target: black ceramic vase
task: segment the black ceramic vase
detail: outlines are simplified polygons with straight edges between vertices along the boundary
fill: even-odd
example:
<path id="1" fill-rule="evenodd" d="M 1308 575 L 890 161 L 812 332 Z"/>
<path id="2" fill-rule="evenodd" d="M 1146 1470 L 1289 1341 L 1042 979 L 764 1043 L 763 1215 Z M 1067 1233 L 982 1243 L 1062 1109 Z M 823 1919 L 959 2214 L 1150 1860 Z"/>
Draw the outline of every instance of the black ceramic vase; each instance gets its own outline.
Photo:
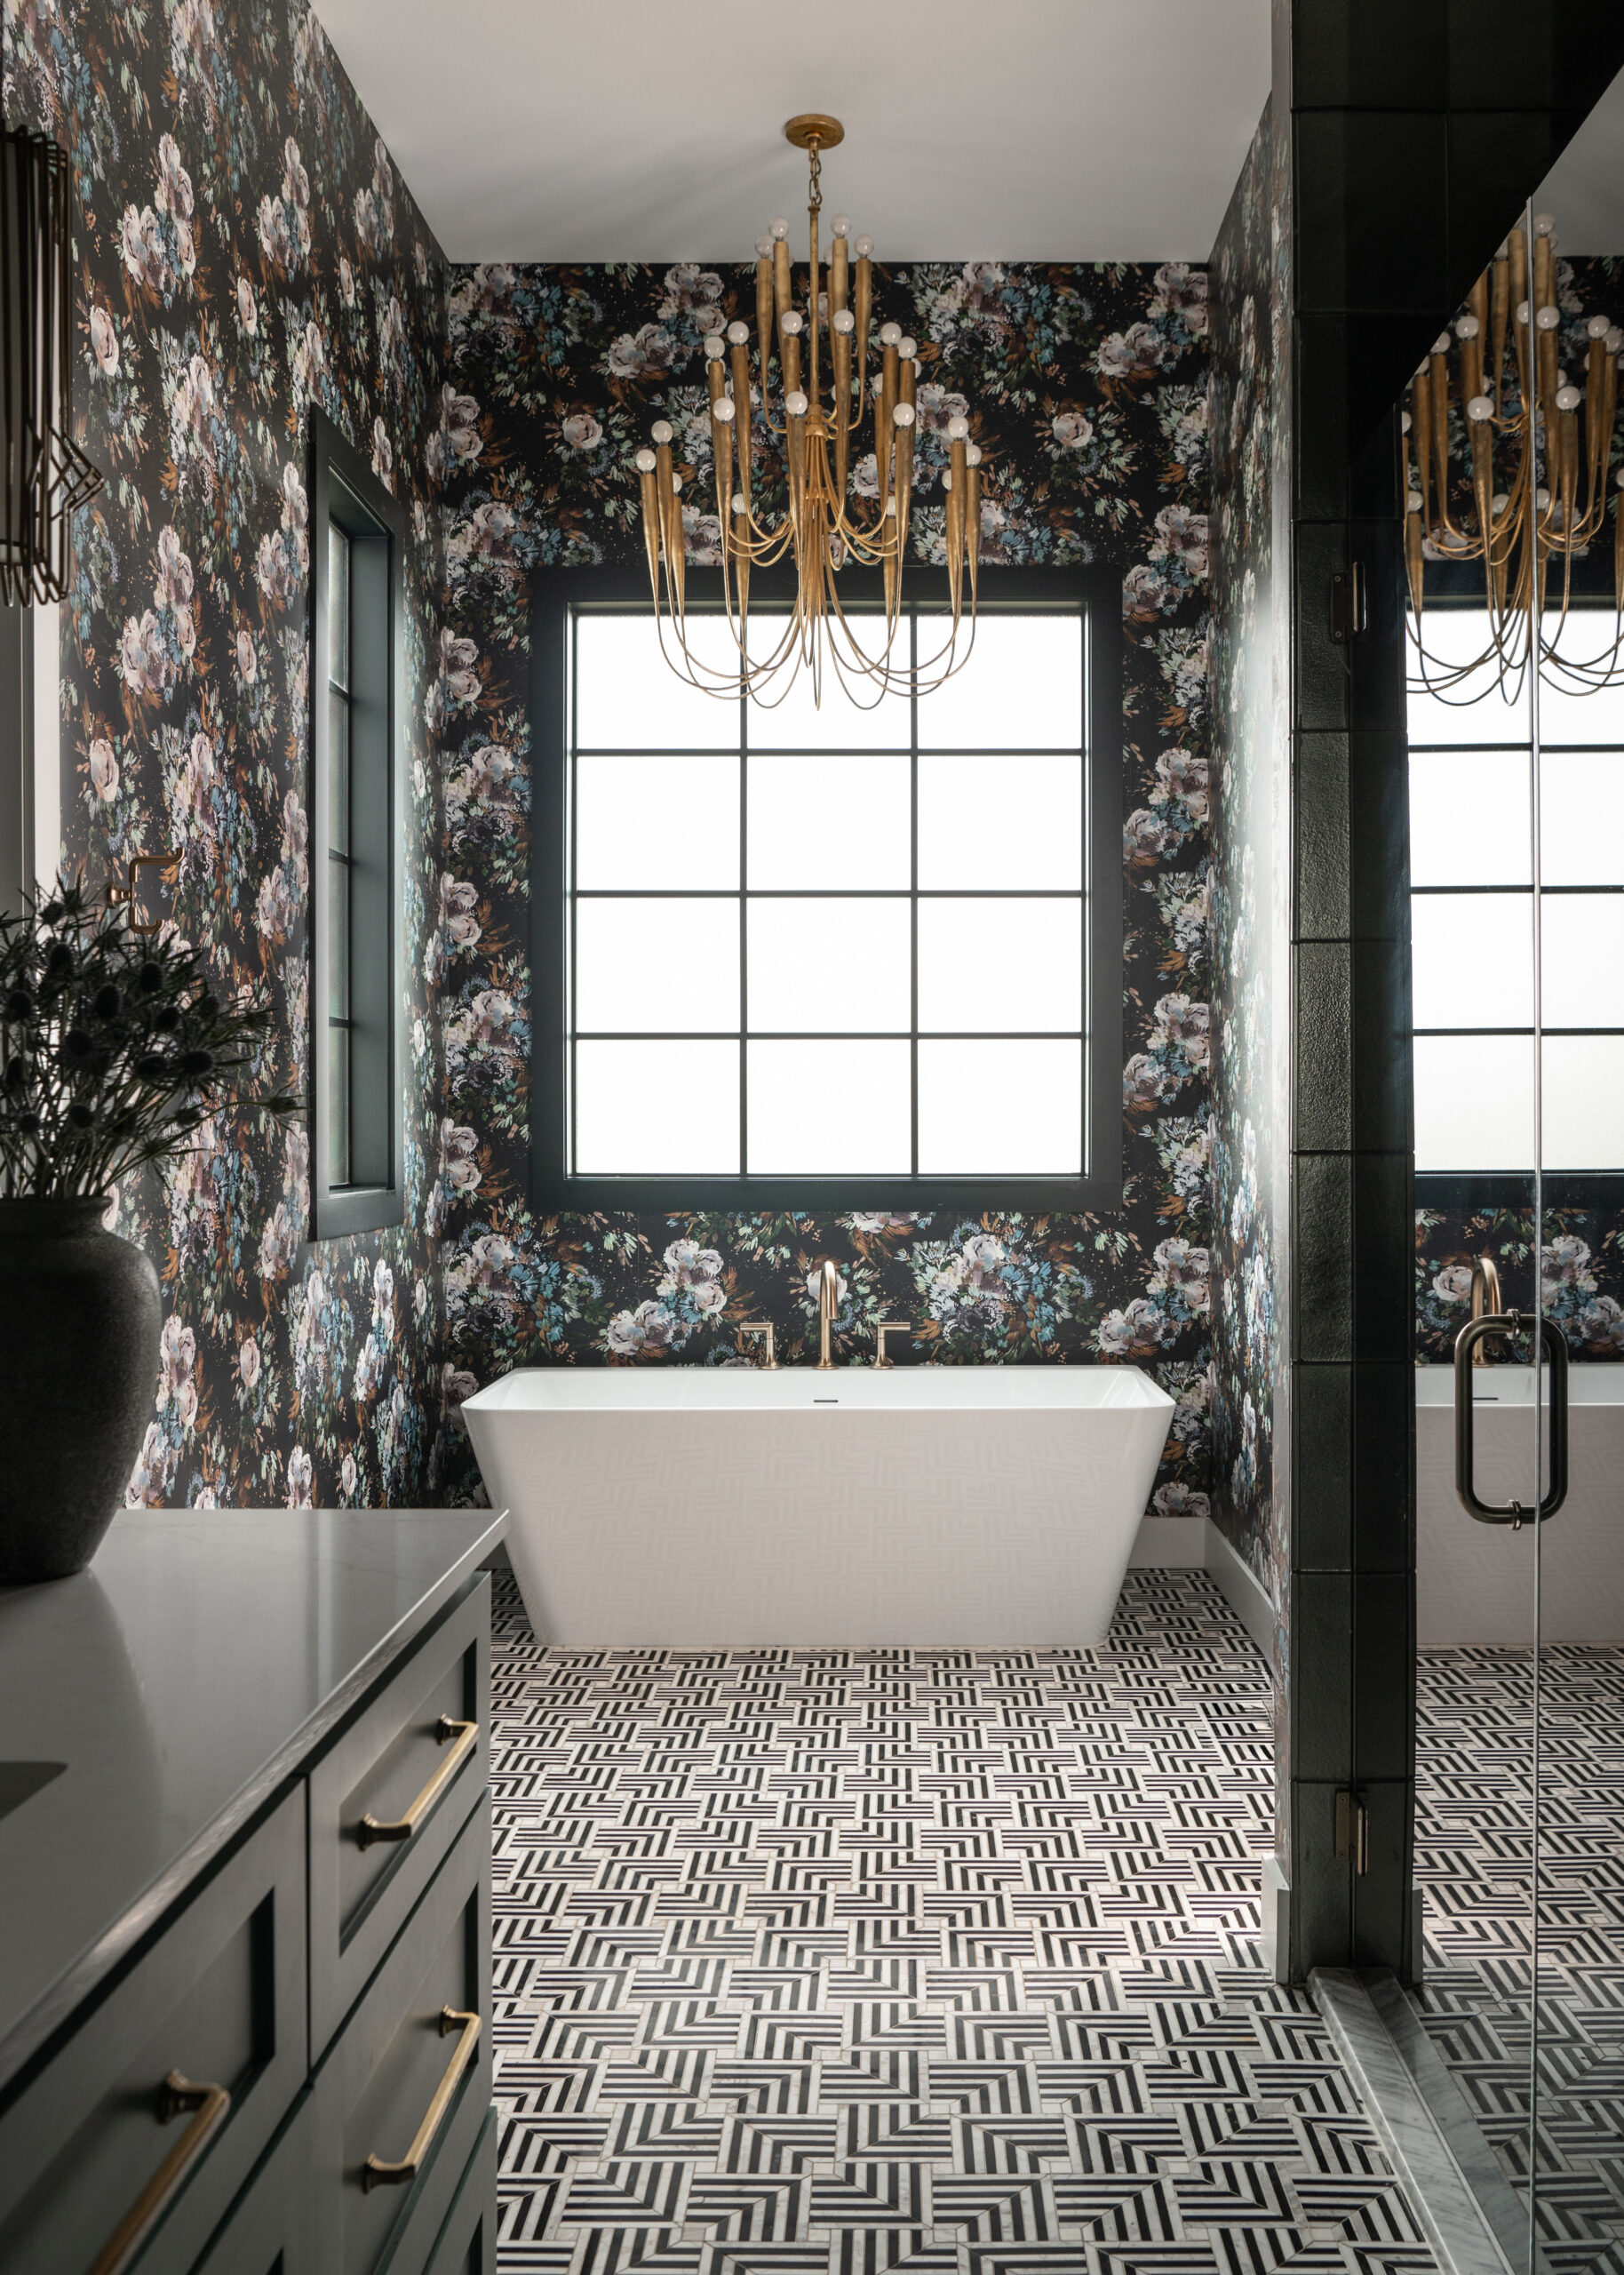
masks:
<path id="1" fill-rule="evenodd" d="M 65 1577 L 86 1566 L 120 1506 L 153 1410 L 162 1321 L 160 1282 L 144 1251 L 101 1227 L 105 1199 L 19 1198 L 0 1200 L 0 1585 L 12 1585 Z"/>

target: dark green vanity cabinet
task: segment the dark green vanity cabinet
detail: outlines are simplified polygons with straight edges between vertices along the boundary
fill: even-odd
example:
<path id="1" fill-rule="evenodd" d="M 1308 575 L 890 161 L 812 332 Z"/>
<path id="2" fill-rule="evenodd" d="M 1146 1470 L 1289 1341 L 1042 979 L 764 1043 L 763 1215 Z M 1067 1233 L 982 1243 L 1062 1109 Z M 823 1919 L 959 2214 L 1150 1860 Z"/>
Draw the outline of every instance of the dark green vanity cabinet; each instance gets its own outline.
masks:
<path id="1" fill-rule="evenodd" d="M 490 1825 L 488 1785 L 490 1580 L 478 1565 L 502 1531 L 486 1512 L 133 1512 L 118 1521 L 92 1572 L 52 1587 L 0 1593 L 0 2269 L 21 2275 L 494 2275 L 496 2215 L 490 2014 Z"/>

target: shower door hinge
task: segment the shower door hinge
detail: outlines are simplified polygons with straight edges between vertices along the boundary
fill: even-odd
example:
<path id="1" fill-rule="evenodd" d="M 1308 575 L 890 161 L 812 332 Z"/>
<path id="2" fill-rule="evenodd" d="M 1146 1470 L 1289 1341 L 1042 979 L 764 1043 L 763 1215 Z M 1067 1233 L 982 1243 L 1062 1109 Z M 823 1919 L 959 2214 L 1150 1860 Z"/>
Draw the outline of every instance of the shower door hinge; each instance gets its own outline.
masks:
<path id="1" fill-rule="evenodd" d="M 1331 577 L 1330 597 L 1331 637 L 1334 644 L 1346 644 L 1367 628 L 1367 606 L 1365 575 L 1361 563 L 1355 562 L 1344 571 L 1336 572 Z"/>
<path id="2" fill-rule="evenodd" d="M 1335 1794 L 1335 1853 L 1338 1859 L 1351 1862 L 1355 1873 L 1362 1876 L 1367 1872 L 1369 1857 L 1369 1811 L 1363 1795 L 1345 1789 Z"/>

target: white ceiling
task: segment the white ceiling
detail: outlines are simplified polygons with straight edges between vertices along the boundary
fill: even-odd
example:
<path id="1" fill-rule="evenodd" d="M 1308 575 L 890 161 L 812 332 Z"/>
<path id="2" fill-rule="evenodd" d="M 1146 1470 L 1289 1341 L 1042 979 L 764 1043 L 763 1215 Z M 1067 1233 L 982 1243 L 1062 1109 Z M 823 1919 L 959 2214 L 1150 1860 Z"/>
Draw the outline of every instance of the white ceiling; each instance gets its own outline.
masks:
<path id="1" fill-rule="evenodd" d="M 1598 101 L 1532 200 L 1535 211 L 1548 211 L 1556 217 L 1560 251 L 1570 255 L 1624 255 L 1624 73 L 1620 74 Z"/>
<path id="2" fill-rule="evenodd" d="M 695 0 L 678 11 L 646 0 L 315 0 L 322 24 L 447 254 L 454 260 L 742 260 L 775 213 L 802 226 L 806 161 L 780 137 L 792 113 L 823 108 L 844 121 L 848 140 L 824 158 L 825 206 L 872 234 L 880 259 L 1142 259 L 1207 257 L 1269 90 L 1270 0 Z"/>

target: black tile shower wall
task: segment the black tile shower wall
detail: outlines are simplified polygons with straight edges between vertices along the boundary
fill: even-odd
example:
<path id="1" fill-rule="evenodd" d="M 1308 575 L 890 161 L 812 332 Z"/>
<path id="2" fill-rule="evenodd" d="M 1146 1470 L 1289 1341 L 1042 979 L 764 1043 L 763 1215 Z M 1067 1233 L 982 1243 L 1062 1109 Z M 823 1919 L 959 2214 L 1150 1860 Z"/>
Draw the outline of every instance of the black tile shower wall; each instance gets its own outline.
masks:
<path id="1" fill-rule="evenodd" d="M 527 578 L 531 568 L 642 561 L 633 454 L 662 414 L 674 422 L 690 495 L 710 496 L 704 343 L 735 314 L 754 317 L 753 267 L 487 267 L 458 271 L 451 293 L 451 379 L 437 447 L 449 471 L 450 605 L 434 699 L 444 741 L 447 835 L 435 944 L 447 1082 L 432 1217 L 444 1250 L 451 1401 L 515 1365 L 729 1361 L 742 1320 L 770 1320 L 783 1359 L 804 1358 L 817 1332 L 808 1269 L 824 1252 L 835 1257 L 848 1291 L 836 1336 L 841 1359 L 867 1357 L 879 1317 L 914 1321 L 904 1362 L 1127 1361 L 1151 1369 L 1178 1403 L 1153 1508 L 1198 1521 L 1208 1510 L 1209 1356 L 1214 1280 L 1210 1265 L 1207 278 L 1182 264 L 1078 266 L 986 262 L 888 267 L 874 321 L 894 318 L 921 344 L 919 557 L 941 557 L 943 427 L 966 411 L 983 451 L 983 590 L 1008 565 L 1099 560 L 1121 572 L 1125 632 L 1125 887 L 1124 1209 L 1107 1217 L 879 1211 L 845 1217 L 699 1213 L 674 1179 L 668 1210 L 560 1220 L 529 1206 L 529 1089 Z M 717 525 L 705 505 L 689 510 L 690 559 L 713 560 Z"/>
<path id="2" fill-rule="evenodd" d="M 1278 0 L 1274 107 L 1289 107 L 1295 257 L 1292 307 L 1291 532 L 1293 809 L 1294 1247 L 1290 1261 L 1292 1462 L 1290 1688 L 1283 1704 L 1293 1791 L 1281 1796 L 1282 1858 L 1291 1883 L 1291 1971 L 1299 1978 L 1316 1964 L 1383 1964 L 1408 1973 L 1413 1821 L 1413 1368 L 1418 1276 L 1430 1229 L 1415 1210 L 1409 1043 L 1408 834 L 1397 403 L 1407 378 L 1578 123 L 1624 60 L 1624 12 L 1611 7 L 1499 9 L 1447 0 L 1353 5 L 1353 0 Z M 1361 1791 L 1372 1816 L 1372 1865 L 1362 1876 L 1330 1851 L 1337 1790 Z M 1365 576 L 1369 620 L 1350 643 L 1333 637 L 1330 579 L 1357 563 Z"/>

